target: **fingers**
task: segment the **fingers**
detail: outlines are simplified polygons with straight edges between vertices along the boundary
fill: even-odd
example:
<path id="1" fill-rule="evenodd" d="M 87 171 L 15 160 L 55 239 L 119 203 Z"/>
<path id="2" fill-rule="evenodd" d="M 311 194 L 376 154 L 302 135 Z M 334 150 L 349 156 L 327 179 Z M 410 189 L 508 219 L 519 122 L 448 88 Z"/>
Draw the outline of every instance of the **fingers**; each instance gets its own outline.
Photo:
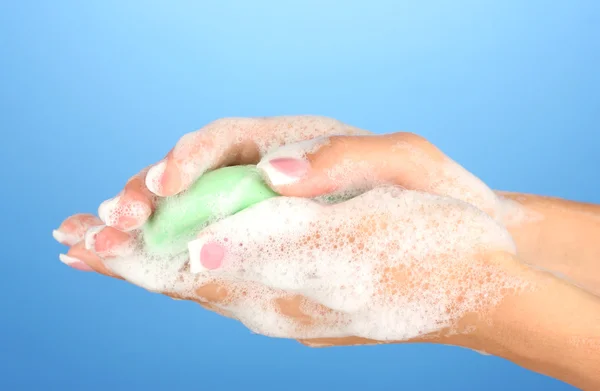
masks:
<path id="1" fill-rule="evenodd" d="M 184 135 L 165 158 L 150 168 L 146 180 L 146 186 L 153 193 L 160 196 L 169 196 L 177 194 L 188 187 L 207 170 L 229 165 L 253 164 L 259 161 L 261 155 L 278 146 L 322 136 L 336 134 L 347 135 L 366 134 L 366 131 L 354 128 L 332 119 L 315 116 L 298 116 L 296 117 L 249 118 L 234 118 L 218 120 L 197 131 Z"/>
<path id="2" fill-rule="evenodd" d="M 107 268 L 100 257 L 89 250 L 85 248 L 85 243 L 82 241 L 77 244 L 69 249 L 67 256 L 71 259 L 75 260 L 87 266 L 86 271 L 95 271 L 101 274 L 112 277 L 116 278 L 120 278 Z M 69 266 L 76 267 L 71 265 Z"/>
<path id="3" fill-rule="evenodd" d="M 282 195 L 291 196 L 312 197 L 332 193 L 348 187 L 358 187 L 362 185 L 372 186 L 378 183 L 393 183 L 402 182 L 403 186 L 413 188 L 426 186 L 423 180 L 427 178 L 424 171 L 428 168 L 424 163 L 420 166 L 402 149 L 398 148 L 398 144 L 404 142 L 413 147 L 415 156 L 418 153 L 433 164 L 444 161 L 444 155 L 432 146 L 416 141 L 416 136 L 406 133 L 397 133 L 392 135 L 368 136 L 339 136 L 327 137 L 286 145 L 265 156 L 258 165 L 271 186 Z"/>
<path id="4" fill-rule="evenodd" d="M 65 219 L 58 229 L 53 231 L 53 237 L 60 243 L 67 246 L 73 246 L 82 240 L 85 234 L 90 227 L 95 226 L 102 225 L 102 221 L 95 216 L 88 214 L 76 214 Z"/>
<path id="5" fill-rule="evenodd" d="M 83 239 L 85 234 L 90 228 L 101 225 L 102 221 L 93 215 L 87 214 L 77 214 L 67 218 L 60 226 L 59 228 L 53 231 L 53 237 L 60 243 L 70 247 L 77 246 Z M 59 257 L 60 261 L 69 266 L 77 270 L 84 271 L 94 271 L 95 269 L 89 266 L 79 255 L 82 255 L 77 251 L 71 251 L 72 249 L 66 254 L 60 254 Z"/>
<path id="6" fill-rule="evenodd" d="M 77 269 L 97 272 L 109 276 L 126 279 L 151 290 L 163 293 L 174 298 L 194 300 L 207 309 L 238 320 L 255 332 L 275 337 L 294 338 L 307 338 L 335 333 L 336 326 L 343 317 L 324 306 L 299 295 L 271 288 L 252 281 L 237 281 L 233 282 L 223 279 L 206 277 L 194 278 L 188 275 L 187 269 L 181 269 L 173 274 L 167 270 L 166 278 L 171 281 L 180 281 L 174 284 L 167 281 L 161 289 L 155 289 L 158 285 L 146 284 L 145 277 L 138 279 L 140 274 L 145 270 L 153 273 L 164 274 L 166 269 L 160 267 L 156 270 L 147 268 L 148 264 L 143 264 L 145 257 L 140 248 L 135 247 L 138 239 L 135 233 L 125 233 L 114 228 L 101 225 L 99 220 L 88 215 L 75 216 L 61 226 L 61 230 L 74 234 L 78 243 L 72 247 L 67 254 L 62 256 L 64 261 Z M 187 288 L 192 281 L 198 281 L 200 286 L 191 296 Z M 311 202 L 307 200 L 297 200 L 303 204 Z M 273 226 L 280 231 L 281 226 Z M 126 266 L 120 268 L 121 263 Z"/>
<path id="7" fill-rule="evenodd" d="M 130 179 L 122 192 L 117 196 L 102 203 L 98 212 L 100 218 L 107 225 L 126 232 L 134 230 L 142 226 L 153 212 L 157 196 L 169 196 L 177 194 L 186 189 L 199 177 L 208 170 L 230 165 L 255 164 L 260 160 L 260 156 L 270 150 L 286 143 L 291 143 L 328 134 L 338 134 L 345 135 L 366 134 L 367 132 L 345 125 L 333 119 L 311 116 L 300 117 L 279 117 L 259 119 L 245 118 L 220 119 L 197 131 L 184 135 L 164 159 Z"/>
<path id="8" fill-rule="evenodd" d="M 372 225 L 371 220 L 361 217 L 359 211 L 350 207 L 351 203 L 345 203 L 343 211 L 335 206 L 325 206 L 304 198 L 277 197 L 260 203 L 237 214 L 213 224 L 201 232 L 197 239 L 188 243 L 190 272 L 212 277 L 254 282 L 270 288 L 299 294 L 336 311 L 349 312 L 364 305 L 370 298 L 369 294 L 372 290 L 373 281 L 369 273 L 360 273 L 361 264 L 353 265 L 353 260 L 366 251 L 365 246 L 366 235 L 362 233 L 364 227 Z M 348 280 L 356 284 L 355 289 L 347 289 Z"/>
<path id="9" fill-rule="evenodd" d="M 423 138 L 410 133 L 396 133 L 379 136 L 332 136 L 286 145 L 264 156 L 257 166 L 274 190 L 283 195 L 289 196 L 310 197 L 357 191 L 364 191 L 383 184 L 399 185 L 407 189 L 423 191 L 454 198 L 470 203 L 491 214 L 495 214 L 498 201 L 494 193 L 480 180 L 443 154 L 440 150 Z"/>
<path id="10" fill-rule="evenodd" d="M 321 335 L 329 330 L 335 329 L 336 324 L 343 316 L 320 304 L 313 302 L 302 296 L 266 287 L 260 284 L 246 281 L 239 281 L 215 279 L 196 289 L 197 299 L 205 308 L 238 320 L 254 332 L 264 335 L 286 338 L 308 338 L 315 335 Z"/>
<path id="11" fill-rule="evenodd" d="M 246 283 L 228 283 L 224 280 L 216 280 L 205 284 L 196 290 L 196 293 L 202 301 L 209 303 L 214 308 L 220 308 L 219 305 L 232 308 L 241 306 L 250 296 L 253 300 L 271 300 L 273 308 L 282 316 L 290 318 L 302 325 L 309 326 L 319 322 L 319 318 L 323 319 L 333 311 L 323 306 L 315 303 L 310 303 L 307 299 L 299 295 L 293 295 L 272 289 L 268 289 L 269 293 L 264 295 L 265 288 L 256 284 Z"/>
<path id="12" fill-rule="evenodd" d="M 101 220 L 90 214 L 77 214 L 68 218 L 61 224 L 59 228 L 53 231 L 54 238 L 62 244 L 70 246 L 70 248 L 66 254 L 60 254 L 59 259 L 67 265 L 75 269 L 82 271 L 95 271 L 99 273 L 113 277 L 118 277 L 106 267 L 102 259 L 104 257 L 109 258 L 124 251 L 132 241 L 131 235 L 103 225 Z"/>
<path id="13" fill-rule="evenodd" d="M 102 226 L 97 226 L 90 229 L 86 232 L 84 240 L 85 249 L 90 251 L 103 259 L 108 259 L 118 257 L 124 257 L 133 251 L 135 236 L 132 234 L 124 232 L 112 227 Z"/>
<path id="14" fill-rule="evenodd" d="M 147 170 L 143 171 L 130 179 L 120 194 L 113 198 L 103 202 L 99 207 L 98 214 L 101 220 L 108 226 L 127 232 L 134 230 L 142 226 L 153 212 L 155 200 L 155 196 L 146 188 L 145 181 Z"/>
<path id="15" fill-rule="evenodd" d="M 59 260 L 68 266 L 69 266 L 77 270 L 89 272 L 90 271 L 94 271 L 94 269 L 89 266 L 84 262 L 78 258 L 71 255 L 63 254 L 59 254 Z"/>
<path id="16" fill-rule="evenodd" d="M 190 269 L 191 273 L 210 272 L 215 276 L 223 273 L 233 277 L 238 269 L 241 273 L 243 268 L 242 262 L 247 265 L 252 260 L 264 257 L 270 260 L 280 256 L 291 255 L 280 253 L 278 249 L 273 247 L 273 243 L 279 242 L 283 238 L 293 238 L 294 241 L 301 240 L 304 232 L 308 233 L 311 229 L 310 225 L 315 221 L 323 207 L 309 200 L 278 197 L 261 202 L 248 209 L 213 224 L 201 232 L 196 239 L 188 244 L 190 259 Z"/>
<path id="17" fill-rule="evenodd" d="M 199 234 L 198 239 L 189 243 L 190 272 L 215 279 L 218 283 L 204 285 L 197 293 L 209 301 L 223 304 L 235 314 L 244 324 L 262 334 L 273 335 L 275 325 L 264 325 L 256 316 L 262 312 L 273 313 L 275 307 L 278 314 L 295 320 L 295 324 L 310 325 L 313 319 L 306 312 L 320 314 L 325 307 L 312 306 L 307 302 L 300 303 L 300 297 L 290 297 L 301 293 L 299 289 L 304 287 L 305 281 L 298 280 L 294 267 L 300 262 L 286 249 L 291 248 L 301 254 L 306 246 L 303 231 L 309 232 L 318 214 L 324 207 L 305 199 L 274 198 L 263 202 L 210 226 Z M 315 267 L 305 263 L 305 268 L 308 273 Z M 295 337 L 288 332 L 281 334 L 286 337 Z M 287 239 L 286 247 L 282 245 L 282 238 Z M 267 318 L 276 321 L 279 317 L 272 316 Z M 228 281 L 227 285 L 223 285 L 223 281 Z"/>

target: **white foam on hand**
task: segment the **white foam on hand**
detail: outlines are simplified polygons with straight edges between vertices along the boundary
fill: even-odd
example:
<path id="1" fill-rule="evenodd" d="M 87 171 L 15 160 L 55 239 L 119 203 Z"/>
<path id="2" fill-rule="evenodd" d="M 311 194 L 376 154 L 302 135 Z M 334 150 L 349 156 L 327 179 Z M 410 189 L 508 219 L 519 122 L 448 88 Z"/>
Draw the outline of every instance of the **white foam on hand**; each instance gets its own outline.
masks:
<path id="1" fill-rule="evenodd" d="M 173 292 L 182 297 L 203 300 L 196 293 L 199 286 L 216 281 L 226 285 L 230 299 L 216 305 L 232 314 L 253 331 L 265 335 L 298 339 L 355 336 L 384 341 L 397 341 L 452 327 L 467 313 L 481 313 L 491 308 L 505 295 L 523 288 L 526 283 L 508 274 L 502 267 L 486 261 L 485 254 L 500 251 L 514 253 L 514 245 L 507 231 L 487 214 L 459 200 L 384 185 L 343 203 L 327 205 L 308 199 L 280 197 L 267 200 L 209 226 L 189 246 L 190 252 L 169 255 L 148 254 L 141 245 L 125 256 L 106 261 L 107 266 L 117 274 L 134 283 L 156 292 Z M 300 324 L 282 313 L 276 303 L 278 299 L 298 296 L 306 298 L 301 309 L 316 322 Z M 219 246 L 223 252 L 219 263 L 207 269 L 201 260 L 202 250 L 206 244 Z M 323 314 L 322 307 L 330 309 Z"/>

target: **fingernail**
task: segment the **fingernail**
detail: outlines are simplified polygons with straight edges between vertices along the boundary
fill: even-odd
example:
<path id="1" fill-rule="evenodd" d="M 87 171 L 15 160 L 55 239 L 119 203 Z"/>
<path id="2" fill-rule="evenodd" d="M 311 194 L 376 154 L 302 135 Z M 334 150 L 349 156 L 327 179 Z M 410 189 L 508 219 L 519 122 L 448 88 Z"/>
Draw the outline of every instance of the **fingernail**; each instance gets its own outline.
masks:
<path id="1" fill-rule="evenodd" d="M 270 160 L 261 162 L 257 165 L 258 169 L 263 171 L 270 183 L 274 186 L 286 185 L 294 183 L 298 181 L 303 177 L 304 177 L 310 168 L 310 164 L 306 160 L 294 158 L 275 158 Z"/>
<path id="2" fill-rule="evenodd" d="M 64 254 L 60 254 L 59 257 L 60 261 L 69 266 L 75 269 L 82 271 L 92 271 L 94 270 L 87 265 L 87 264 L 80 260 L 74 257 L 69 256 Z"/>
<path id="3" fill-rule="evenodd" d="M 223 259 L 225 255 L 225 251 L 224 247 L 214 242 L 205 242 L 199 239 L 188 243 L 188 247 L 190 258 L 190 271 L 193 273 L 200 273 L 200 272 L 218 269 L 222 264 Z"/>
<path id="4" fill-rule="evenodd" d="M 167 163 L 164 160 L 150 168 L 147 173 L 145 183 L 147 188 L 153 193 L 161 197 L 163 188 L 162 183 L 162 178 L 165 171 Z"/>
<path id="5" fill-rule="evenodd" d="M 330 143 L 329 137 L 322 137 L 283 146 L 274 150 L 263 157 L 256 167 L 263 172 L 267 179 L 273 186 L 286 185 L 297 182 L 307 174 L 311 167 L 306 157 L 311 154 L 315 153 L 324 146 Z"/>
<path id="6" fill-rule="evenodd" d="M 105 201 L 99 206 L 98 213 L 99 218 L 108 226 L 111 226 L 117 224 L 116 218 L 113 212 L 118 206 L 121 195 L 118 196 Z"/>
<path id="7" fill-rule="evenodd" d="M 95 244 L 97 235 L 101 230 L 105 228 L 105 226 L 101 225 L 102 226 L 97 226 L 89 228 L 85 235 L 84 239 L 85 247 L 88 250 L 95 252 Z"/>
<path id="8" fill-rule="evenodd" d="M 100 219 L 104 222 L 106 226 L 115 227 L 121 230 L 126 231 L 134 230 L 142 226 L 150 215 L 151 211 L 147 204 L 130 200 L 126 201 L 120 195 L 104 202 L 100 206 L 98 212 Z"/>
<path id="9" fill-rule="evenodd" d="M 54 239 L 60 243 L 69 246 L 73 246 L 79 242 L 79 239 L 76 235 L 72 234 L 68 234 L 61 231 L 57 229 L 58 230 L 53 230 L 52 234 Z"/>

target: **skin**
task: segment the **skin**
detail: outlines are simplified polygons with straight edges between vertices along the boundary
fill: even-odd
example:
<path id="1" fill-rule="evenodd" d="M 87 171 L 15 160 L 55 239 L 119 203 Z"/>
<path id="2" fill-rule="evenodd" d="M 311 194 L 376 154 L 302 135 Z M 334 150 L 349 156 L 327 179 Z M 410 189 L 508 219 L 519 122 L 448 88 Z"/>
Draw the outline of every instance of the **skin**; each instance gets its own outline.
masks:
<path id="1" fill-rule="evenodd" d="M 502 198 L 517 202 L 528 213 L 533 217 L 525 221 L 508 222 L 507 226 L 517 244 L 520 258 L 526 262 L 557 273 L 563 276 L 572 283 L 580 286 L 592 293 L 600 296 L 600 246 L 597 239 L 600 232 L 600 206 L 592 204 L 569 201 L 556 198 L 533 195 L 504 192 L 497 192 Z"/>
<path id="2" fill-rule="evenodd" d="M 507 359 L 532 370 L 563 380 L 583 389 L 597 389 L 600 385 L 600 377 L 595 369 L 600 366 L 600 301 L 594 294 L 600 294 L 600 245 L 596 239 L 600 233 L 600 207 L 544 197 L 501 192 L 496 192 L 494 199 L 481 197 L 474 200 L 478 207 L 507 227 L 517 246 L 517 255 L 504 253 L 484 255 L 493 262 L 503 265 L 507 273 L 528 280 L 537 287 L 533 292 L 507 297 L 498 305 L 481 314 L 470 314 L 459 320 L 461 333 L 450 333 L 446 330 L 402 342 L 421 342 L 451 344 L 484 351 Z M 460 197 L 460 193 L 446 194 L 448 188 L 436 187 L 428 174 L 451 161 L 427 140 L 410 133 L 398 133 L 380 136 L 365 136 L 366 132 L 327 119 L 322 131 L 293 137 L 281 134 L 302 120 L 300 116 L 262 119 L 234 119 L 217 121 L 196 133 L 185 136 L 185 148 L 175 147 L 164 160 L 164 174 L 157 180 L 147 181 L 148 169 L 129 180 L 116 203 L 120 207 L 135 202 L 145 204 L 144 214 L 107 220 L 106 208 L 99 214 L 113 226 L 104 228 L 102 220 L 90 215 L 76 215 L 66 219 L 59 228 L 61 242 L 70 246 L 68 255 L 89 269 L 119 279 L 101 261 L 113 256 L 119 245 L 131 240 L 131 234 L 152 214 L 157 197 L 178 194 L 204 171 L 227 165 L 266 163 L 275 159 L 261 150 L 262 143 L 277 139 L 276 145 L 298 142 L 316 137 L 328 137 L 322 147 L 304 154 L 300 163 L 288 160 L 278 166 L 299 177 L 291 183 L 274 183 L 267 174 L 265 179 L 280 195 L 310 197 L 332 193 L 356 182 L 371 187 L 384 183 L 392 183 L 410 189 Z M 219 282 L 198 287 L 199 303 L 206 308 L 233 317 L 216 306 L 221 302 L 231 299 L 225 286 Z M 315 347 L 382 343 L 355 337 L 330 339 L 306 340 L 300 342 Z M 277 301 L 282 313 L 301 322 L 314 321 L 300 310 L 301 297 Z M 233 122 L 233 129 L 250 129 L 241 140 L 217 142 L 231 131 Z M 89 227 L 102 227 L 94 236 L 93 248 L 86 249 L 83 239 Z M 356 162 L 341 178 L 330 175 L 342 163 Z M 442 178 L 452 189 L 471 186 L 449 176 Z M 181 169 L 191 162 L 199 170 L 193 178 Z M 206 160 L 206 148 L 222 148 L 215 158 Z M 191 299 L 169 292 L 162 292 L 178 299 Z M 568 276 L 566 281 L 544 270 Z M 476 192 L 487 190 L 476 183 Z"/>

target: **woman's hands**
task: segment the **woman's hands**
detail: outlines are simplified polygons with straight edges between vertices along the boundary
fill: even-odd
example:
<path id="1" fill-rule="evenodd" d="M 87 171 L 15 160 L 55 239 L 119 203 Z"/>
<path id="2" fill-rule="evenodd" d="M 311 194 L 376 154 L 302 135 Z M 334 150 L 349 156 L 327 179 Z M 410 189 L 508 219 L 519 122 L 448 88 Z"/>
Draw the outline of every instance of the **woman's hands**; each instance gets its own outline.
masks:
<path id="1" fill-rule="evenodd" d="M 189 184 L 191 180 L 181 178 L 197 178 L 189 167 L 194 166 L 200 172 L 227 164 L 255 163 L 263 155 L 259 167 L 277 192 L 290 196 L 315 197 L 347 193 L 359 193 L 387 184 L 399 184 L 405 188 L 451 197 L 479 206 L 498 219 L 502 214 L 501 204 L 489 188 L 422 138 L 409 133 L 375 136 L 332 120 L 315 117 L 282 117 L 266 119 L 234 119 L 217 121 L 201 131 L 185 136 L 163 162 L 135 176 L 129 181 L 121 195 L 104 203 L 98 212 L 106 225 L 91 216 L 78 215 L 66 220 L 55 236 L 64 243 L 74 245 L 64 259 L 81 269 L 90 268 L 105 274 L 125 278 L 148 289 L 200 301 L 231 315 L 231 306 L 223 304 L 232 289 L 232 282 L 203 281 L 192 289 L 175 288 L 166 276 L 140 279 L 135 272 L 143 265 L 150 266 L 149 256 L 139 252 L 137 228 L 144 222 L 154 207 L 157 195 L 149 190 L 162 194 L 174 194 Z M 247 212 L 262 213 L 263 217 L 250 214 L 252 220 L 260 221 L 279 216 L 288 208 L 290 218 L 301 209 L 312 210 L 316 219 L 307 223 L 321 228 L 317 238 L 306 232 L 296 235 L 310 241 L 306 250 L 316 243 L 325 248 L 325 241 L 335 238 L 334 232 L 326 232 L 323 216 L 346 216 L 347 226 L 341 220 L 337 223 L 347 237 L 338 238 L 338 254 L 333 247 L 317 256 L 332 259 L 343 257 L 341 250 L 351 248 L 343 241 L 352 240 L 363 245 L 370 243 L 377 248 L 378 256 L 371 254 L 364 266 L 365 270 L 380 262 L 381 253 L 385 253 L 395 267 L 407 270 L 411 261 L 407 257 L 401 267 L 394 249 L 387 255 L 385 242 L 401 219 L 392 218 L 393 210 L 381 211 L 392 206 L 380 202 L 383 197 L 414 212 L 416 198 L 432 196 L 390 188 L 380 188 L 347 203 L 328 207 L 303 199 L 276 199 Z M 240 229 L 261 233 L 270 240 L 278 240 L 301 247 L 292 230 L 289 237 L 278 235 L 270 225 L 257 225 L 254 221 L 252 230 L 240 224 L 234 224 Z M 372 230 L 385 223 L 388 236 L 362 237 L 365 223 L 359 223 L 357 215 L 371 221 Z M 426 227 L 416 228 L 416 220 L 411 220 L 413 238 L 404 237 L 406 241 L 422 238 L 439 241 L 439 231 L 434 230 L 423 237 Z M 292 300 L 292 310 L 285 300 L 275 311 L 292 313 L 305 318 L 299 302 Z M 453 200 L 440 198 L 418 206 L 432 211 L 444 208 L 443 204 Z M 179 263 L 174 260 L 162 260 L 163 268 L 170 263 L 171 273 L 178 274 L 187 259 L 179 257 Z M 275 286 L 274 296 L 265 299 L 266 303 L 287 296 L 291 287 Z M 461 210 L 466 204 L 458 203 L 455 211 L 445 213 L 467 214 L 476 208 Z M 265 292 L 265 282 L 255 278 L 247 282 Z M 216 229 L 245 216 L 239 214 L 209 229 Z M 246 254 L 253 254 L 260 242 L 246 243 Z M 504 250 L 511 246 L 505 235 L 500 241 Z M 305 140 L 277 148 L 285 140 Z M 230 153 L 223 155 L 205 147 L 212 146 Z M 284 253 L 274 254 L 272 261 L 286 259 Z M 402 251 L 402 243 L 395 242 L 390 247 Z M 167 167 L 161 176 L 156 173 L 161 165 Z M 190 264 L 192 269 L 200 264 L 194 258 Z M 254 139 L 233 137 L 234 134 L 250 136 Z M 325 267 L 327 262 L 316 262 L 314 266 Z M 332 284 L 324 276 L 321 285 Z M 80 240 L 88 227 L 87 240 Z M 340 213 L 342 207 L 355 212 Z M 358 211 L 365 212 L 369 209 L 369 215 L 358 215 Z M 177 178 L 179 185 L 173 186 L 173 178 Z M 276 227 L 284 223 L 272 220 Z M 313 333 L 312 337 L 330 335 Z M 355 261 L 364 255 L 354 254 Z M 278 202 L 277 213 L 271 211 Z M 496 227 L 496 238 L 502 236 Z M 235 157 L 225 161 L 224 156 Z M 291 290 L 299 293 L 298 286 Z M 404 231 L 399 228 L 396 236 Z"/>
<path id="2" fill-rule="evenodd" d="M 598 231 L 597 206 L 566 205 L 547 199 L 531 205 L 518 194 L 498 195 L 424 139 L 408 133 L 375 136 L 332 120 L 315 117 L 283 117 L 279 118 L 221 120 L 183 138 L 165 160 L 132 178 L 121 194 L 101 205 L 99 212 L 102 221 L 90 215 L 72 215 L 54 234 L 57 240 L 72 247 L 62 261 L 80 270 L 90 270 L 129 281 L 177 299 L 193 300 L 214 311 L 238 319 L 253 330 L 268 335 L 296 338 L 311 346 L 349 345 L 405 341 L 453 344 L 488 351 L 529 368 L 589 388 L 600 383 L 593 373 L 600 359 L 597 298 L 550 275 L 530 269 L 516 259 L 514 246 L 503 225 L 507 225 L 526 261 L 543 266 L 542 252 L 559 266 L 568 260 L 567 274 L 593 283 L 598 250 L 591 239 Z M 266 180 L 284 197 L 271 199 L 207 227 L 189 246 L 189 253 L 163 257 L 144 253 L 137 230 L 151 214 L 159 197 L 179 193 L 205 171 L 226 165 L 257 163 Z M 326 206 L 332 196 L 359 195 L 350 201 Z M 560 228 L 566 221 L 570 224 L 567 237 Z M 569 259 L 564 261 L 565 248 L 569 248 Z"/>
<path id="3" fill-rule="evenodd" d="M 498 219 L 503 215 L 502 204 L 489 188 L 422 138 L 409 133 L 375 136 L 332 120 L 318 117 L 280 117 L 265 119 L 233 119 L 217 121 L 200 131 L 184 136 L 163 162 L 133 177 L 119 196 L 102 204 L 98 213 L 106 225 L 90 215 L 77 215 L 67 219 L 55 234 L 58 240 L 72 247 L 63 261 L 83 270 L 91 269 L 107 275 L 119 276 L 152 290 L 206 302 L 223 300 L 223 284 L 204 281 L 200 290 L 204 296 L 197 298 L 195 293 L 177 291 L 155 275 L 155 281 L 139 279 L 134 271 L 140 269 L 140 264 L 150 265 L 148 256 L 139 251 L 137 227 L 141 226 L 153 210 L 158 194 L 175 194 L 187 186 L 205 170 L 228 164 L 256 163 L 263 156 L 259 166 L 266 178 L 281 195 L 313 197 L 347 193 L 358 193 L 387 184 L 398 184 L 405 188 L 451 197 L 476 205 Z M 290 218 L 298 209 L 315 210 L 315 216 L 326 216 L 338 212 L 342 206 L 358 211 L 370 207 L 372 226 L 378 227 L 378 220 L 390 227 L 400 223 L 390 217 L 391 210 L 382 214 L 375 211 L 385 206 L 374 200 L 384 196 L 391 202 L 414 200 L 417 193 L 388 188 L 369 193 L 351 202 L 326 208 L 304 199 L 275 200 L 260 207 L 267 208 L 282 202 L 290 207 Z M 267 226 L 254 224 L 254 230 L 275 241 L 275 232 Z M 336 236 L 323 232 L 321 237 L 316 239 L 305 233 L 303 237 L 315 243 Z M 279 205 L 277 213 L 264 213 L 263 218 L 255 217 L 258 221 L 280 214 L 286 209 Z M 178 272 L 182 266 L 173 260 L 163 260 Z M 344 228 L 347 235 L 359 228 L 356 222 Z M 413 234 L 422 238 L 425 227 L 413 228 Z M 247 254 L 252 252 L 257 243 L 247 243 Z M 289 240 L 279 236 L 278 240 L 296 242 L 291 231 Z M 427 234 L 430 240 L 440 235 L 434 231 Z M 348 223 L 359 214 L 346 214 Z M 379 252 L 387 252 L 382 243 L 377 244 Z M 233 221 L 245 215 L 240 214 L 222 222 Z M 343 237 L 339 243 L 340 249 L 346 247 Z M 443 206 L 434 207 L 435 202 L 426 208 L 434 210 Z M 282 254 L 273 254 L 278 260 L 286 257 Z M 277 147 L 287 141 L 293 141 L 282 148 Z M 328 258 L 343 256 L 332 252 Z M 405 204 L 407 210 L 417 206 Z M 324 225 L 316 220 L 309 224 Z M 401 249 L 398 243 L 389 245 Z M 392 251 L 388 256 L 397 257 Z M 300 313 L 295 309 L 287 312 Z M 180 263 L 188 260 L 179 258 Z"/>

